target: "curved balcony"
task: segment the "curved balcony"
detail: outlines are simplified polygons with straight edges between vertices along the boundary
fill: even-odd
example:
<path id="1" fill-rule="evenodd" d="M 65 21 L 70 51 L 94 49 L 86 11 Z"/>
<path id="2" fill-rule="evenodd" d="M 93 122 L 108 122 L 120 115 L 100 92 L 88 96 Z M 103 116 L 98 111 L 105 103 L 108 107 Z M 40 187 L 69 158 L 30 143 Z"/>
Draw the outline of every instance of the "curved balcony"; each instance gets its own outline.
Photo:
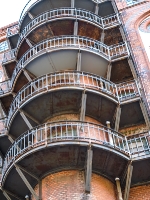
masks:
<path id="1" fill-rule="evenodd" d="M 59 72 L 45 75 L 36 79 L 35 79 L 31 82 L 30 82 L 21 89 L 15 97 L 10 107 L 8 117 L 8 125 L 7 123 L 8 127 L 12 118 L 18 110 L 18 109 L 22 107 L 24 103 L 26 104 L 29 100 L 36 96 L 36 97 L 40 95 L 51 91 L 55 91 L 57 89 L 71 89 L 69 88 L 75 89 L 79 89 L 83 90 L 85 89 L 91 91 L 98 93 L 114 102 L 118 102 L 118 99 L 117 88 L 115 84 L 101 77 L 91 74 L 87 74 L 89 73 L 75 71 L 75 72 L 70 71 L 66 72 Z"/>
<path id="2" fill-rule="evenodd" d="M 61 145 L 77 144 L 88 145 L 89 143 L 93 146 L 107 150 L 127 159 L 130 153 L 128 148 L 128 144 L 125 136 L 122 135 L 116 132 L 101 125 L 91 123 L 75 121 L 66 121 L 68 122 L 63 122 L 49 123 L 41 125 L 29 131 L 28 131 L 21 135 L 9 149 L 6 155 L 4 162 L 2 173 L 2 185 L 6 175 L 9 171 L 9 169 L 13 167 L 14 162 L 16 163 L 33 152 L 43 149 L 43 148 L 63 144 Z"/>
<path id="3" fill-rule="evenodd" d="M 58 8 L 60 9 L 56 9 L 45 12 L 35 18 L 30 22 L 28 23 L 21 33 L 17 44 L 17 48 L 19 47 L 22 42 L 24 38 L 26 38 L 29 33 L 38 27 L 46 23 L 51 22 L 56 20 L 69 19 L 85 21 L 87 23 L 93 24 L 98 27 L 102 29 L 107 29 L 115 27 L 119 25 L 120 23 L 120 21 L 118 15 L 116 14 L 104 17 L 100 17 L 97 15 L 89 11 L 80 9 L 72 8 Z"/>
<path id="4" fill-rule="evenodd" d="M 137 87 L 136 82 L 129 83 L 120 85 L 118 86 L 115 84 L 101 77 L 91 74 L 85 72 L 73 71 L 67 71 L 63 72 L 60 72 L 48 74 L 33 80 L 34 81 L 30 82 L 21 89 L 16 96 L 13 101 L 10 107 L 9 112 L 8 119 L 8 123 L 7 125 L 9 126 L 11 120 L 14 115 L 18 110 L 18 109 L 22 107 L 24 103 L 25 103 L 34 97 L 51 91 L 55 91 L 57 89 L 71 89 L 69 88 L 76 89 L 80 89 L 80 88 L 95 92 L 95 93 L 99 93 L 103 96 L 115 102 L 121 102 L 126 100 L 130 100 L 134 97 L 139 99 L 139 95 Z"/>
<path id="5" fill-rule="evenodd" d="M 48 53 L 60 50 L 68 49 L 75 50 L 73 49 L 80 50 L 78 49 L 88 52 L 90 52 L 99 56 L 110 62 L 110 61 L 114 61 L 118 60 L 123 59 L 129 56 L 129 52 L 126 43 L 122 43 L 117 45 L 108 46 L 96 40 L 80 36 L 58 36 L 60 37 L 55 37 L 48 40 L 45 40 L 35 46 L 27 51 L 18 62 L 14 70 L 12 77 L 12 85 L 17 76 L 21 71 L 28 64 L 36 58 L 47 53 Z"/>
<path id="6" fill-rule="evenodd" d="M 21 16 L 20 14 L 19 25 L 21 28 L 22 23 L 25 18 L 25 17 L 30 11 L 31 10 L 32 10 L 35 5 L 42 2 L 42 0 L 29 0 L 28 3 L 27 3 L 22 11 Z M 96 4 L 98 4 L 109 1 L 107 0 L 93 0 L 89 1 L 94 3 L 92 4 L 90 4 L 90 6 L 91 8 L 91 5 Z M 55 5 L 53 7 L 54 8 L 62 7 L 62 3 L 58 2 L 55 2 Z M 64 5 L 68 7 L 71 6 L 71 2 L 69 0 L 66 2 L 64 2 Z M 76 6 L 75 4 L 75 7 L 81 8 L 82 3 L 81 2 L 81 6 L 79 2 Z M 52 9 L 52 5 L 51 7 L 50 5 L 50 9 Z M 45 11 L 41 10 L 41 13 Z M 49 4 L 48 6 L 47 4 L 48 8 L 47 11 L 49 8 Z M 86 10 L 86 5 L 85 8 Z"/>
<path id="7" fill-rule="evenodd" d="M 5 52 L 3 57 L 2 64 L 3 65 L 7 64 L 16 60 L 16 49 L 16 48 L 9 51 Z"/>
<path id="8" fill-rule="evenodd" d="M 11 86 L 11 79 L 1 82 L 0 83 L 0 95 L 5 95 L 7 93 L 11 92 L 12 87 Z"/>

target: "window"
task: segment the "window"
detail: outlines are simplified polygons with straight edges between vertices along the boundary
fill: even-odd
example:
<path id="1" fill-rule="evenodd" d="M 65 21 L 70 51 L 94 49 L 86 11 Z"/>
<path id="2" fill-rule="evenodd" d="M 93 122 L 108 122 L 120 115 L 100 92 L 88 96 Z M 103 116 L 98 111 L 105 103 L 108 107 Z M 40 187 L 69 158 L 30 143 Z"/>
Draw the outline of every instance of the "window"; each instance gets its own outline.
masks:
<path id="1" fill-rule="evenodd" d="M 4 41 L 0 43 L 0 52 L 2 52 L 6 50 L 8 50 L 8 45 L 7 41 Z"/>

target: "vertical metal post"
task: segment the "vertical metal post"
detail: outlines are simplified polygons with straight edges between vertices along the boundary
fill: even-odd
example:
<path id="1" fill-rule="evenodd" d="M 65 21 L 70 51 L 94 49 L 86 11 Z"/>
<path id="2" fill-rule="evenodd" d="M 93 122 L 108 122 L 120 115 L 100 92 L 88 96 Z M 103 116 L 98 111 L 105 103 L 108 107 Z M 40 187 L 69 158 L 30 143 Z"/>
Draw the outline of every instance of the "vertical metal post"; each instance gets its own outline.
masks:
<path id="1" fill-rule="evenodd" d="M 128 167 L 127 175 L 126 182 L 125 191 L 124 196 L 124 200 L 128 200 L 129 196 L 131 181 L 133 169 L 132 163 L 130 163 Z"/>
<path id="2" fill-rule="evenodd" d="M 110 126 L 110 121 L 106 121 L 106 123 L 108 130 L 108 134 L 109 142 L 112 146 L 113 144 L 113 139 L 111 133 L 112 132 L 108 129 L 112 128 Z"/>
<path id="3" fill-rule="evenodd" d="M 140 106 L 143 114 L 144 120 L 145 118 L 145 122 L 148 128 L 150 129 L 150 123 L 147 111 L 145 106 L 143 102 L 141 100 L 140 102 Z"/>
<path id="4" fill-rule="evenodd" d="M 101 41 L 103 44 L 104 42 L 105 36 L 104 29 L 101 34 L 100 42 Z"/>
<path id="5" fill-rule="evenodd" d="M 117 188 L 118 196 L 118 200 L 123 200 L 122 195 L 121 187 L 120 184 L 120 180 L 121 179 L 117 178 L 115 179 Z"/>
<path id="6" fill-rule="evenodd" d="M 71 0 L 71 8 L 74 8 L 75 6 L 75 0 Z"/>
<path id="7" fill-rule="evenodd" d="M 82 92 L 82 97 L 81 108 L 80 117 L 80 121 L 84 121 L 85 119 L 86 105 L 87 94 L 83 93 Z"/>
<path id="8" fill-rule="evenodd" d="M 74 36 L 77 36 L 78 34 L 78 22 L 76 20 L 74 23 Z"/>
<path id="9" fill-rule="evenodd" d="M 111 75 L 111 71 L 112 67 L 111 63 L 109 63 L 107 69 L 107 80 L 110 80 Z"/>
<path id="10" fill-rule="evenodd" d="M 78 52 L 77 57 L 77 71 L 81 71 L 81 54 L 82 53 Z"/>
<path id="11" fill-rule="evenodd" d="M 4 191 L 3 192 L 4 197 L 5 196 L 7 200 L 11 200 L 11 199 L 8 194 Z"/>
<path id="12" fill-rule="evenodd" d="M 113 130 L 118 131 L 119 129 L 120 120 L 121 112 L 121 108 L 119 104 L 116 110 L 116 114 L 115 125 L 115 129 Z"/>
<path id="13" fill-rule="evenodd" d="M 92 164 L 93 154 L 93 150 L 91 150 L 91 147 L 90 147 L 87 152 L 87 161 L 86 170 L 85 177 L 86 175 L 85 179 L 86 177 L 85 184 L 85 191 L 89 193 L 90 193 L 91 187 L 91 183 L 92 169 Z"/>
<path id="14" fill-rule="evenodd" d="M 99 7 L 97 3 L 95 6 L 95 14 L 98 15 L 99 9 Z"/>

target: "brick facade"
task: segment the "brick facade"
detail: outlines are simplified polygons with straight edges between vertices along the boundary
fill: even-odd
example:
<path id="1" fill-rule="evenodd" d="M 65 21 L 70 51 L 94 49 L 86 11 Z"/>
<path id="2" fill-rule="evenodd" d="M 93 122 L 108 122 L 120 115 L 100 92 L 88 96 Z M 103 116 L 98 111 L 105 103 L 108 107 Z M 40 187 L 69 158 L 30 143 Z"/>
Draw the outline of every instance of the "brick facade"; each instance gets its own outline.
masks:
<path id="1" fill-rule="evenodd" d="M 129 200 L 150 200 L 150 183 L 149 185 L 145 185 L 136 187 L 134 187 L 130 189 Z"/>
<path id="2" fill-rule="evenodd" d="M 85 184 L 84 175 L 84 171 L 71 170 L 69 171 L 64 171 L 52 174 L 46 177 L 42 180 L 42 200 L 107 200 L 105 199 L 112 200 L 116 200 L 116 186 L 111 182 L 105 178 L 96 174 L 92 173 L 91 189 L 91 193 L 87 194 L 84 192 L 85 188 L 84 189 Z M 37 185 L 35 189 L 36 193 L 37 193 L 39 189 Z"/>

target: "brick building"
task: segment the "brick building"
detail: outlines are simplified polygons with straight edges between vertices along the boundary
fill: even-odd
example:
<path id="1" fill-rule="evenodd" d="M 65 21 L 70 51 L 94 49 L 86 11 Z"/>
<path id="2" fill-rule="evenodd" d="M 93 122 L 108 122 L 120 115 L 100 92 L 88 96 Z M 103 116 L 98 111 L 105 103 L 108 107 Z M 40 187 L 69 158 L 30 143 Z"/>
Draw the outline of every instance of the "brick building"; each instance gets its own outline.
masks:
<path id="1" fill-rule="evenodd" d="M 1 181 L 0 200 L 15 200 L 20 199 L 33 200 L 118 200 L 150 200 L 150 140 L 149 136 L 150 124 L 150 55 L 149 48 L 150 26 L 150 1 L 90 0 L 30 0 L 23 9 L 19 21 L 4 27 L 0 28 L 0 95 L 0 153 Z"/>

